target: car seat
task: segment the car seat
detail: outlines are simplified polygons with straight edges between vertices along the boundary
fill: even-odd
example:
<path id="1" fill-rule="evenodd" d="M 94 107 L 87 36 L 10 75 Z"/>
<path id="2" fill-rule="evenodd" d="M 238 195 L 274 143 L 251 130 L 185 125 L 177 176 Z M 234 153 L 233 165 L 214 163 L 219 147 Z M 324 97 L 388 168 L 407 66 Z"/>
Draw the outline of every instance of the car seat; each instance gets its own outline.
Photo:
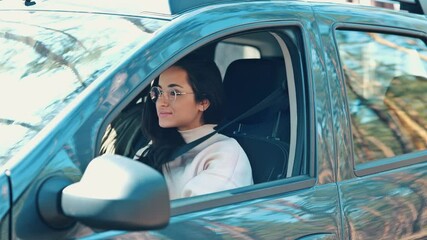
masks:
<path id="1" fill-rule="evenodd" d="M 268 96 L 278 88 L 283 88 L 283 94 L 272 102 L 270 106 L 228 127 L 223 133 L 236 139 L 245 151 L 249 159 L 251 164 L 254 183 L 260 183 L 274 180 L 286 177 L 286 175 L 289 153 L 289 130 L 290 126 L 289 109 L 289 99 L 286 84 L 286 74 L 284 61 L 281 59 L 240 59 L 231 63 L 226 71 L 224 79 L 224 86 L 227 103 L 226 115 L 228 121 L 234 119 L 248 110 Z"/>

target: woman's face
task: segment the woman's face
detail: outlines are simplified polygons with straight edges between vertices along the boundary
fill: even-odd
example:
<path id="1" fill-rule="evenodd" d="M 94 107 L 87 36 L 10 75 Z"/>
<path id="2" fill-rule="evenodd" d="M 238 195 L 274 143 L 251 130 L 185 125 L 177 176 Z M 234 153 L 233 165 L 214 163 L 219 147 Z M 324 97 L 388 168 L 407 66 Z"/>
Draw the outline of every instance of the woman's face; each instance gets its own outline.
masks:
<path id="1" fill-rule="evenodd" d="M 200 102 L 196 102 L 194 92 L 188 81 L 188 76 L 186 71 L 178 67 L 172 66 L 159 75 L 159 86 L 164 93 L 157 99 L 156 104 L 157 113 L 159 120 L 159 125 L 164 128 L 170 128 L 175 127 L 179 130 L 189 130 L 203 125 L 203 111 L 206 110 L 209 104 L 207 100 Z M 178 93 L 176 96 L 175 101 L 171 98 L 166 97 L 169 88 L 173 88 Z"/>

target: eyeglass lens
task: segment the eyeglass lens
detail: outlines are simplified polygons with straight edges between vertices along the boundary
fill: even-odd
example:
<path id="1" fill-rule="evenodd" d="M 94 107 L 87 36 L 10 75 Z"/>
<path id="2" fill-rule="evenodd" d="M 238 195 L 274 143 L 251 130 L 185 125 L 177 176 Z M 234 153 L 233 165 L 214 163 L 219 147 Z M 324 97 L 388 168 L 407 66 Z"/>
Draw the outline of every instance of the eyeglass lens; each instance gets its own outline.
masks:
<path id="1" fill-rule="evenodd" d="M 173 88 L 169 88 L 164 91 L 159 87 L 155 86 L 151 88 L 150 93 L 150 97 L 153 102 L 156 103 L 158 99 L 162 96 L 166 98 L 169 102 L 174 102 L 176 98 L 177 93 L 176 92 Z M 166 94 L 163 93 L 166 92 Z"/>

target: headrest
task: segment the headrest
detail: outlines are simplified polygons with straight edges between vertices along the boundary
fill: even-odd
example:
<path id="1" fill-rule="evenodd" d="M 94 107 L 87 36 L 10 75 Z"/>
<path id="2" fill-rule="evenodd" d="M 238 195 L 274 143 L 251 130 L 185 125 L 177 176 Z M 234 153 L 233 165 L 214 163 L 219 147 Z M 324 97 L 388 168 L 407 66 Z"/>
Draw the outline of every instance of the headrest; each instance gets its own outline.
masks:
<path id="1" fill-rule="evenodd" d="M 227 104 L 227 110 L 226 114 L 228 119 L 233 119 L 242 114 L 261 101 L 278 88 L 283 88 L 286 94 L 286 89 L 282 86 L 286 86 L 285 77 L 286 75 L 284 63 L 282 59 L 239 59 L 230 64 L 226 71 L 224 79 L 224 86 Z M 269 115 L 277 113 L 277 109 L 273 106 L 253 115 L 242 121 L 242 123 L 254 123 L 262 121 L 266 118 L 270 117 Z M 288 99 L 284 99 L 284 101 L 288 101 Z M 283 101 L 277 101 L 283 103 Z"/>

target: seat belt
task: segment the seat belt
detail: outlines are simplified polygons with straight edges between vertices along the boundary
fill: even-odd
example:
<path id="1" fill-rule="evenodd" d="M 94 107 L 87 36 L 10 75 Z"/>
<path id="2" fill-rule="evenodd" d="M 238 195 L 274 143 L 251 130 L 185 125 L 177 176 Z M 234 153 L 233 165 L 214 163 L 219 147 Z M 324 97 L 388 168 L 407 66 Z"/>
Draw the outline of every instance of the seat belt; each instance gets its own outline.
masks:
<path id="1" fill-rule="evenodd" d="M 270 106 L 273 101 L 279 98 L 284 91 L 284 87 L 282 86 L 274 91 L 269 95 L 257 104 L 245 112 L 229 122 L 228 122 L 223 125 L 219 126 L 212 132 L 206 135 L 184 145 L 176 149 L 171 155 L 171 159 L 173 160 L 182 155 L 203 142 L 217 133 L 223 130 L 232 124 L 238 121 L 248 117 Z"/>

